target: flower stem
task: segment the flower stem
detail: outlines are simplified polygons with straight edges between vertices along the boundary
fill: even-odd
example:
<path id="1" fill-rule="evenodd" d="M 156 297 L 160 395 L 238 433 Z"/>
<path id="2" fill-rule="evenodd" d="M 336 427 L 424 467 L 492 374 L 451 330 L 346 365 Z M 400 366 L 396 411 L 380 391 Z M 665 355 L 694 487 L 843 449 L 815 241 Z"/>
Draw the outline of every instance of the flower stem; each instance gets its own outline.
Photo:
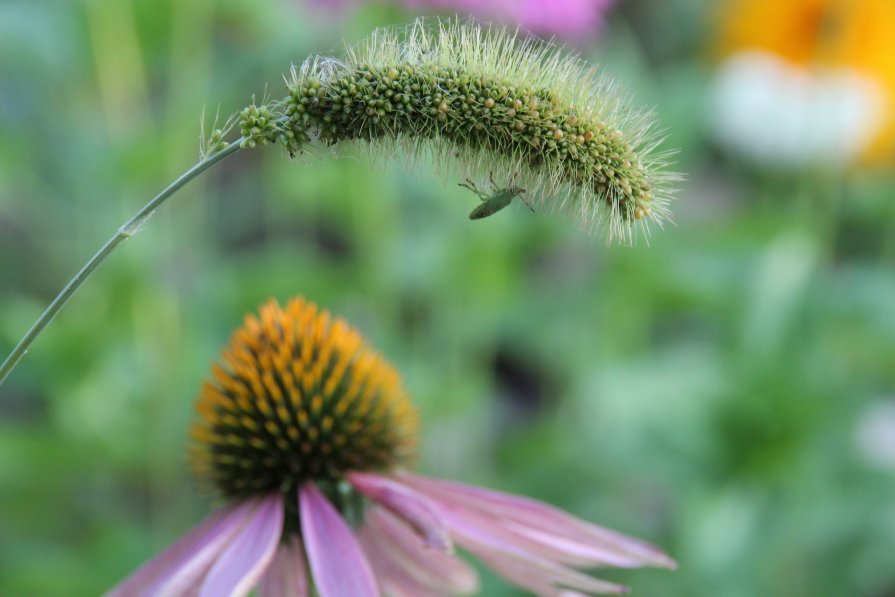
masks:
<path id="1" fill-rule="evenodd" d="M 0 383 L 1 385 L 12 370 L 27 352 L 34 341 L 81 285 L 107 258 L 121 242 L 137 234 L 154 211 L 172 195 L 204 171 L 240 149 L 242 138 L 231 143 L 218 152 L 199 162 L 183 174 L 150 201 L 125 223 L 118 230 L 81 269 L 58 294 L 15 347 L 0 367 Z"/>

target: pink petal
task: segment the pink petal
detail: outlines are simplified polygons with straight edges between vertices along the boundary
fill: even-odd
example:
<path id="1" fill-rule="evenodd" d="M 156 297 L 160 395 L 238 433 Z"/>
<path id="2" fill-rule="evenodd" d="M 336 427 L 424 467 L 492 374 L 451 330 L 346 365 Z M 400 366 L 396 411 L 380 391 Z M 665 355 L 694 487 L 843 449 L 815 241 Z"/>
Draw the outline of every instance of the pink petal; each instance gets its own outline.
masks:
<path id="1" fill-rule="evenodd" d="M 499 540 L 504 544 L 526 551 L 533 556 L 579 567 L 588 567 L 612 565 L 619 566 L 631 565 L 630 560 L 621 558 L 611 550 L 607 550 L 591 545 L 575 543 L 564 538 L 534 530 L 510 521 L 502 520 L 478 511 L 446 503 L 442 507 L 461 518 L 465 524 L 488 534 L 494 540 Z"/>
<path id="2" fill-rule="evenodd" d="M 412 585 L 429 590 L 436 590 L 438 594 L 460 595 L 475 593 L 478 589 L 477 573 L 464 561 L 442 552 L 420 549 L 418 537 L 410 528 L 394 515 L 375 505 L 367 510 L 364 524 L 359 532 L 359 538 L 373 564 L 378 578 L 382 579 L 380 567 L 388 579 L 407 588 Z"/>
<path id="3" fill-rule="evenodd" d="M 339 513 L 313 483 L 309 482 L 299 490 L 299 507 L 301 528 L 314 582 L 321 597 L 379 597 L 379 593 L 369 564 L 352 532 Z"/>
<path id="4" fill-rule="evenodd" d="M 304 556 L 304 551 L 299 540 L 295 537 L 278 549 L 272 562 L 262 577 L 258 586 L 258 597 L 308 597 L 308 588 Z"/>
<path id="5" fill-rule="evenodd" d="M 444 593 L 423 585 L 417 581 L 387 556 L 384 546 L 377 544 L 374 538 L 367 536 L 361 531 L 358 535 L 358 539 L 371 565 L 381 591 L 390 597 L 444 597 Z"/>
<path id="6" fill-rule="evenodd" d="M 485 564 L 511 583 L 543 597 L 582 597 L 586 595 L 603 594 L 619 595 L 631 591 L 628 587 L 595 578 L 574 570 L 552 562 L 513 558 L 502 554 L 493 553 L 491 554 L 477 554 Z"/>
<path id="7" fill-rule="evenodd" d="M 209 572 L 201 588 L 200 597 L 218 597 L 224 595 L 240 597 L 250 592 L 272 559 L 283 529 L 284 508 L 282 496 L 277 493 L 263 499 L 249 521 L 230 542 L 228 547 L 219 557 Z"/>
<path id="8" fill-rule="evenodd" d="M 424 540 L 426 545 L 450 554 L 453 548 L 448 532 L 438 511 L 429 499 L 415 490 L 388 478 L 370 474 L 354 472 L 347 475 L 348 480 L 357 490 L 386 507 L 407 522 Z"/>
<path id="9" fill-rule="evenodd" d="M 591 558 L 594 565 L 602 563 L 625 567 L 652 565 L 670 568 L 676 567 L 676 563 L 663 552 L 654 546 L 605 528 L 580 520 L 550 505 L 528 498 L 451 482 L 402 473 L 398 479 L 419 489 L 436 502 L 467 510 L 477 511 L 516 533 L 555 549 L 565 550 L 570 557 Z"/>
<path id="10" fill-rule="evenodd" d="M 247 501 L 240 505 L 219 510 L 208 517 L 194 529 L 107 593 L 105 597 L 146 597 L 158 595 L 173 596 L 185 595 L 194 590 L 214 560 L 246 521 L 248 517 L 257 506 L 256 501 Z"/>
<path id="11" fill-rule="evenodd" d="M 475 524 L 454 513 L 445 512 L 445 516 L 457 542 L 476 556 L 510 582 L 544 597 L 553 597 L 560 594 L 558 587 L 581 590 L 590 593 L 609 594 L 618 594 L 628 592 L 627 587 L 594 578 L 562 565 L 550 559 L 537 556 L 490 533 L 490 529 Z"/>

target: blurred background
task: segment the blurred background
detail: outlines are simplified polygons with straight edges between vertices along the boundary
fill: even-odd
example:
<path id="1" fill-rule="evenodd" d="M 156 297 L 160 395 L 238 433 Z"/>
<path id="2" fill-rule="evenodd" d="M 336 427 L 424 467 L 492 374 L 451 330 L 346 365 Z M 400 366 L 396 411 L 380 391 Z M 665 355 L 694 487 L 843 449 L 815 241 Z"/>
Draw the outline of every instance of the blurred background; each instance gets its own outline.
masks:
<path id="1" fill-rule="evenodd" d="M 258 95 L 284 95 L 280 75 L 312 53 L 336 53 L 377 26 L 406 22 L 419 14 L 463 12 L 556 36 L 608 70 L 640 105 L 655 106 L 685 179 L 674 208 L 676 223 L 633 248 L 603 246 L 562 218 L 513 207 L 480 223 L 467 221 L 476 198 L 422 165 L 410 172 L 395 161 L 374 165 L 365 157 L 290 160 L 278 147 L 241 152 L 177 195 L 83 287 L 0 389 L 0 596 L 98 595 L 201 519 L 211 500 L 197 491 L 185 464 L 186 435 L 199 385 L 234 327 L 263 301 L 303 294 L 352 321 L 402 372 L 424 415 L 423 472 L 534 496 L 667 548 L 680 570 L 605 571 L 604 578 L 632 584 L 636 595 L 744 597 L 759 595 L 892 597 L 895 593 L 895 134 L 895 5 L 889 0 L 566 0 L 562 2 L 214 0 L 2 0 L 0 9 L 0 353 L 6 354 L 70 276 L 129 215 L 196 160 L 200 112 L 230 114 Z M 484 571 L 482 596 L 522 595 Z"/>

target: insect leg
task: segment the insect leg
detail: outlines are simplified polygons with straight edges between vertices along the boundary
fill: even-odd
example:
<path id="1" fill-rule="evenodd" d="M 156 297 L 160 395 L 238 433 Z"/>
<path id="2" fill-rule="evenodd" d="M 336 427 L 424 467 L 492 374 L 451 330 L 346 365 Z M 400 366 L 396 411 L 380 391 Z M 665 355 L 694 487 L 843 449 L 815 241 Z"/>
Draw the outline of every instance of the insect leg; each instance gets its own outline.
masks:
<path id="1" fill-rule="evenodd" d="M 536 213 L 533 207 L 524 196 L 526 190 L 522 189 L 519 193 L 519 197 L 522 202 L 526 205 L 532 213 Z"/>
<path id="2" fill-rule="evenodd" d="M 465 182 L 461 183 L 457 185 L 468 189 L 475 193 L 480 199 L 482 201 L 486 200 L 486 195 L 483 191 L 479 190 L 477 186 L 474 182 L 467 178 Z"/>

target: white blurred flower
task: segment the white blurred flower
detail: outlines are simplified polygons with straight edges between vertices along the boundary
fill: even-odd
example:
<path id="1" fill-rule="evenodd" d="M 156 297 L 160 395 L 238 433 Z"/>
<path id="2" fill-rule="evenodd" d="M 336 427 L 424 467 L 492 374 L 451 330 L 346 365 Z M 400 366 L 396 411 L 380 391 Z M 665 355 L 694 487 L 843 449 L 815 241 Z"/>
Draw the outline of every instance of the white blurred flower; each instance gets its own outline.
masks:
<path id="1" fill-rule="evenodd" d="M 868 148 L 879 128 L 883 126 L 886 110 L 884 91 L 875 80 L 847 68 L 810 70 L 798 67 L 771 53 L 756 51 L 746 51 L 731 56 L 721 66 L 711 90 L 710 125 L 719 142 L 731 149 L 761 163 L 784 167 L 816 164 L 843 165 L 853 161 Z"/>

